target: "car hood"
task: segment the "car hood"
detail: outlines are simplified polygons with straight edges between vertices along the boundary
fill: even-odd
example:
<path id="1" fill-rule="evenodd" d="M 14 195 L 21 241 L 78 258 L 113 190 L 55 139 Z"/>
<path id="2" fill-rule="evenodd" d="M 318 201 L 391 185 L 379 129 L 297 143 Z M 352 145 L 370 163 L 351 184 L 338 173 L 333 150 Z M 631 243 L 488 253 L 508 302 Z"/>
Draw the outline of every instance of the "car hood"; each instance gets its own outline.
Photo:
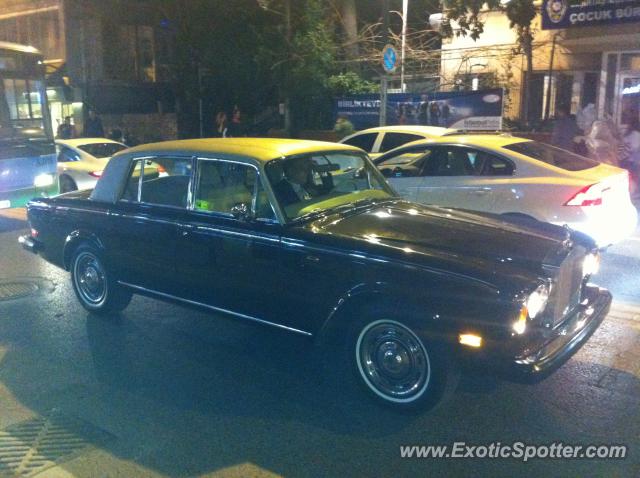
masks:
<path id="1" fill-rule="evenodd" d="M 494 215 L 420 205 L 398 200 L 327 216 L 308 225 L 316 234 L 322 232 L 326 235 L 354 240 L 369 254 L 391 256 L 397 259 L 472 277 L 501 287 L 506 283 L 520 287 L 524 281 L 528 283 L 543 276 L 543 265 L 557 266 L 566 255 L 565 248 L 569 234 L 565 228 L 542 223 L 537 224 L 512 221 Z"/>

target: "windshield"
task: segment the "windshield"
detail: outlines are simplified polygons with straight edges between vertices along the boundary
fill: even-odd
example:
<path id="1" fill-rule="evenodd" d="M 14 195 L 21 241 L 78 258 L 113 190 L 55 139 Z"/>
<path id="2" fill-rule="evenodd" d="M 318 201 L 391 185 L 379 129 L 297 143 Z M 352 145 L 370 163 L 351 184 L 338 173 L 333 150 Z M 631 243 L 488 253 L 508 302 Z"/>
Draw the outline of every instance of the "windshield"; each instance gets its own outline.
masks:
<path id="1" fill-rule="evenodd" d="M 97 158 L 105 158 L 110 157 L 120 151 L 126 149 L 126 146 L 118 143 L 92 143 L 90 144 L 79 145 L 78 148 L 87 153 Z"/>
<path id="2" fill-rule="evenodd" d="M 288 220 L 294 220 L 310 214 L 319 213 L 338 207 L 394 197 L 394 193 L 379 172 L 363 155 L 346 152 L 335 152 L 331 153 L 317 153 L 271 161 L 265 167 L 266 174 L 276 197 Z"/>
<path id="3" fill-rule="evenodd" d="M 39 80 L 12 78 L 1 78 L 0 83 L 0 137 L 13 137 L 18 130 L 33 135 L 44 135 L 44 118 L 43 113 L 45 106 L 43 95 L 43 82 Z"/>
<path id="4" fill-rule="evenodd" d="M 526 141 L 504 146 L 504 148 L 560 168 L 571 171 L 578 171 L 588 169 L 597 166 L 599 163 L 595 161 L 559 148 L 535 141 Z"/>

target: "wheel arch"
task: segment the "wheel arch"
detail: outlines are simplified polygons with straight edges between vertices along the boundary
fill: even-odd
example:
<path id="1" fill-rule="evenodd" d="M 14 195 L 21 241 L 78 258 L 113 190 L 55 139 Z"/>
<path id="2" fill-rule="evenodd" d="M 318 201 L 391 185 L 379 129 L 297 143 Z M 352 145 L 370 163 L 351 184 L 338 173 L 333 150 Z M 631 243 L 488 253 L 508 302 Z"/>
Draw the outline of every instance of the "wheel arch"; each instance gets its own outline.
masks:
<path id="1" fill-rule="evenodd" d="M 75 250 L 82 244 L 88 243 L 101 251 L 105 251 L 105 246 L 98 236 L 91 232 L 79 229 L 72 232 L 65 238 L 63 250 L 63 263 L 65 270 L 69 271 L 71 263 L 71 259 Z"/>
<path id="2" fill-rule="evenodd" d="M 438 335 L 437 327 L 429 325 L 429 319 L 439 316 L 436 307 L 423 298 L 412 298 L 407 294 L 400 294 L 388 283 L 377 282 L 374 284 L 359 284 L 342 295 L 336 303 L 318 330 L 315 335 L 317 344 L 322 346 L 338 338 L 338 335 L 348 324 L 350 314 L 370 314 L 381 311 L 392 311 L 396 314 L 407 314 L 411 317 L 418 317 L 425 320 L 421 322 L 420 333 Z"/>

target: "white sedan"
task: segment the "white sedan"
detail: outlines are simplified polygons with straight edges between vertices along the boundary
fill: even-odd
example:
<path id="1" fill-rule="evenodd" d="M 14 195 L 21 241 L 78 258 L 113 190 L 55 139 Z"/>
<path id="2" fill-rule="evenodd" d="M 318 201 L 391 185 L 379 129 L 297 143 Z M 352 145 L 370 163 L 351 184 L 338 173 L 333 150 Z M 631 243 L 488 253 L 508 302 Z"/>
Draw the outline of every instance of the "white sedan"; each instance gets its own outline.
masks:
<path id="1" fill-rule="evenodd" d="M 434 126 L 408 125 L 398 125 L 394 126 L 384 126 L 371 128 L 359 131 L 342 139 L 338 142 L 360 148 L 366 151 L 370 156 L 373 159 L 384 153 L 407 143 L 419 140 L 439 137 L 459 133 L 458 130 Z"/>
<path id="2" fill-rule="evenodd" d="M 637 222 L 637 212 L 631 201 L 629 191 L 629 179 L 627 171 L 607 164 L 603 164 L 546 144 L 526 139 L 494 134 L 486 135 L 452 136 L 413 142 L 389 152 L 376 159 L 375 163 L 398 193 L 410 200 L 420 203 L 496 213 L 568 226 L 592 236 L 601 247 L 623 240 L 634 232 Z"/>
<path id="3" fill-rule="evenodd" d="M 111 156 L 128 147 L 124 144 L 104 138 L 79 138 L 66 140 L 55 140 L 58 152 L 58 172 L 60 183 L 60 193 L 81 189 L 93 189 L 97 181 Z"/>

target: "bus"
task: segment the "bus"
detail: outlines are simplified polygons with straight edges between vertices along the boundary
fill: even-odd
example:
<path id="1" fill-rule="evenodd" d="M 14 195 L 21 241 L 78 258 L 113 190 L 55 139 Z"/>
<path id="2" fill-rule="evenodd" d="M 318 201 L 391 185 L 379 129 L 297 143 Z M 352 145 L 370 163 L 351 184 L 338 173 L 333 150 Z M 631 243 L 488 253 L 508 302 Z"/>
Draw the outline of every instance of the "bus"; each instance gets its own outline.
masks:
<path id="1" fill-rule="evenodd" d="M 19 207 L 24 206 L 31 198 L 57 195 L 59 190 L 56 153 L 47 101 L 42 56 L 35 48 L 0 41 L 0 209 Z"/>

